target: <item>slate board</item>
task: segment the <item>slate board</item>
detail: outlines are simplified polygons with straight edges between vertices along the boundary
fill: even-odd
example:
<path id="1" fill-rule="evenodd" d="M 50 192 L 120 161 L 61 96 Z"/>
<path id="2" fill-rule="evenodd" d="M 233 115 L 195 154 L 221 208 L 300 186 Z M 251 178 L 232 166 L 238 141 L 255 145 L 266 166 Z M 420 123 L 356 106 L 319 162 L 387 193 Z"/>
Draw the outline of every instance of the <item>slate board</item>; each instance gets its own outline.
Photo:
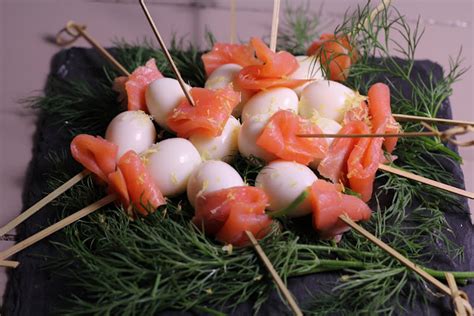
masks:
<path id="1" fill-rule="evenodd" d="M 21 262 L 19 268 L 9 271 L 9 280 L 4 300 L 3 315 L 49 315 L 54 313 L 56 307 L 63 304 L 61 297 L 67 296 L 71 289 L 54 270 L 45 269 L 45 265 L 50 262 L 48 258 L 56 255 L 55 249 L 49 242 L 59 237 L 55 235 L 19 253 L 14 259 Z M 44 176 L 52 167 L 45 157 L 48 153 L 67 149 L 69 145 L 66 131 L 53 124 L 53 118 L 46 116 L 39 112 L 33 150 L 33 158 L 28 168 L 23 195 L 24 210 L 45 195 Z M 50 74 L 67 80 L 78 79 L 93 82 L 95 78 L 103 75 L 104 60 L 92 49 L 72 48 L 60 52 L 54 56 L 51 65 Z M 447 270 L 458 270 L 465 271 L 474 269 L 473 246 L 473 228 L 467 215 L 469 211 L 467 201 L 462 199 L 465 213 L 447 213 L 447 218 L 456 235 L 455 240 L 465 246 L 465 260 L 461 262 L 453 262 L 444 256 L 437 256 L 429 267 Z M 310 298 L 309 290 L 314 293 L 336 280 L 338 273 L 321 273 L 313 275 L 289 279 L 289 290 L 302 302 Z M 18 230 L 18 239 L 21 240 L 31 235 L 57 219 L 60 210 L 49 205 L 25 222 Z M 427 307 L 417 306 L 409 313 L 415 315 L 440 315 L 453 313 L 448 299 L 433 299 L 433 303 Z M 427 78 L 429 71 L 434 71 L 434 79 L 442 77 L 442 68 L 437 64 L 430 61 L 417 61 L 413 70 L 413 75 Z M 269 300 L 261 310 L 260 315 L 271 315 L 288 313 L 275 290 Z M 442 160 L 443 165 L 453 172 L 459 187 L 464 188 L 464 179 L 460 166 L 449 160 Z M 248 315 L 252 313 L 251 304 L 242 304 L 234 311 L 234 315 Z M 452 118 L 450 103 L 446 99 L 439 113 L 439 117 Z M 81 169 L 71 160 L 70 175 L 76 174 Z M 474 285 L 470 284 L 462 289 L 474 298 Z M 190 312 L 170 312 L 164 314 L 193 314 Z M 408 94 L 410 89 L 400 81 L 400 84 Z"/>

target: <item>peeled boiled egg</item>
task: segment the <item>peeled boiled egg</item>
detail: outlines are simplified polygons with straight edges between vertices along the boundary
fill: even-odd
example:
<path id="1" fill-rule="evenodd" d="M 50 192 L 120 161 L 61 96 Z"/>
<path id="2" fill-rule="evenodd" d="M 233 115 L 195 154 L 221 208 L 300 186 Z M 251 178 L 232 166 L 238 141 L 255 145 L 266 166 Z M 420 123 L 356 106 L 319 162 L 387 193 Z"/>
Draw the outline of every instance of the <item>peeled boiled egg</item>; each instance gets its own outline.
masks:
<path id="1" fill-rule="evenodd" d="M 214 160 L 210 160 L 204 162 L 194 171 L 189 180 L 187 187 L 187 194 L 189 202 L 194 206 L 197 197 L 203 194 L 227 188 L 238 186 L 243 186 L 244 184 L 243 180 L 239 173 L 231 166 L 225 162 Z"/>
<path id="2" fill-rule="evenodd" d="M 333 120 L 327 118 L 321 117 L 317 118 L 315 115 L 311 120 L 313 122 L 319 127 L 324 134 L 337 134 L 342 127 L 340 124 Z M 310 169 L 316 170 L 318 167 L 322 159 L 314 159 L 309 165 Z M 323 138 L 327 141 L 328 145 L 331 145 L 334 140 L 334 138 Z"/>
<path id="3" fill-rule="evenodd" d="M 230 85 L 232 85 L 235 78 L 238 74 L 242 68 L 240 65 L 234 64 L 224 64 L 213 71 L 205 83 L 205 88 L 214 90 L 224 88 Z M 245 91 L 241 93 L 241 101 L 234 109 L 232 115 L 235 117 L 240 117 L 244 105 L 251 96 L 251 93 Z"/>
<path id="4" fill-rule="evenodd" d="M 256 115 L 250 118 L 243 123 L 238 136 L 238 145 L 239 151 L 243 157 L 248 157 L 253 156 L 264 160 L 268 162 L 276 159 L 276 156 L 262 148 L 256 144 L 258 138 L 261 134 L 263 129 L 267 123 L 270 118 L 270 115 Z"/>
<path id="5" fill-rule="evenodd" d="M 238 134 L 241 126 L 239 121 L 231 115 L 225 125 L 221 135 L 217 137 L 208 137 L 195 135 L 190 137 L 189 139 L 199 152 L 203 160 L 216 160 L 231 161 L 233 157 L 238 151 Z"/>
<path id="6" fill-rule="evenodd" d="M 301 95 L 299 107 L 299 114 L 306 118 L 311 118 L 314 114 L 340 122 L 342 121 L 346 110 L 359 105 L 361 100 L 354 91 L 340 83 L 334 81 L 324 80 L 316 81 L 305 87 Z"/>
<path id="7" fill-rule="evenodd" d="M 199 153 L 190 141 L 182 138 L 170 138 L 159 142 L 145 152 L 142 159 L 158 187 L 165 196 L 175 196 L 184 193 L 190 176 L 201 163 L 201 158 Z"/>
<path id="8" fill-rule="evenodd" d="M 130 150 L 133 150 L 137 153 L 141 153 L 150 147 L 154 142 L 156 138 L 156 131 L 150 116 L 142 111 L 126 111 L 117 115 L 109 124 L 107 128 L 105 138 L 118 146 L 118 153 L 117 157 L 120 158 L 125 153 Z"/>
<path id="9" fill-rule="evenodd" d="M 298 95 L 291 89 L 283 87 L 278 88 L 273 88 L 257 93 L 248 100 L 243 109 L 242 114 L 242 122 L 244 122 L 250 118 L 259 115 L 266 115 L 271 116 L 280 110 L 288 110 L 298 113 Z"/>
<path id="10" fill-rule="evenodd" d="M 269 206 L 266 208 L 271 211 L 279 211 L 289 206 L 299 195 L 316 181 L 317 178 L 313 171 L 304 165 L 294 162 L 278 160 L 270 163 L 260 171 L 257 176 L 255 186 L 263 189 L 269 198 Z M 299 217 L 311 213 L 311 204 L 308 198 L 287 216 L 294 217 Z"/>
<path id="11" fill-rule="evenodd" d="M 315 123 L 321 130 L 324 134 L 337 134 L 342 127 L 339 123 L 331 119 L 330 119 L 322 117 L 318 118 L 312 118 L 311 121 Z M 333 142 L 334 138 L 325 138 L 329 146 Z"/>
<path id="12" fill-rule="evenodd" d="M 299 64 L 299 68 L 294 71 L 289 77 L 291 79 L 308 79 L 313 80 L 293 89 L 297 94 L 299 96 L 300 96 L 304 88 L 308 85 L 315 80 L 322 80 L 324 79 L 320 64 L 316 56 L 295 56 Z"/>
<path id="13" fill-rule="evenodd" d="M 145 95 L 147 107 L 149 112 L 157 123 L 163 128 L 169 130 L 166 121 L 173 109 L 177 107 L 180 102 L 185 96 L 179 83 L 176 79 L 168 78 L 159 78 L 148 85 Z M 187 90 L 191 90 L 190 86 L 186 85 Z"/>

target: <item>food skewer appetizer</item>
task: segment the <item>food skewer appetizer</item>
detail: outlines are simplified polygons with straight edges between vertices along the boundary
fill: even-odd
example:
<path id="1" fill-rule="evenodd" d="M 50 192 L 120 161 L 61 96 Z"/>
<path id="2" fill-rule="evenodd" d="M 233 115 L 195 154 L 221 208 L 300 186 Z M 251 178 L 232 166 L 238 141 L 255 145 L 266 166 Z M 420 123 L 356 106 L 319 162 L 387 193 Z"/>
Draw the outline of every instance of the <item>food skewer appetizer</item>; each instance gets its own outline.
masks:
<path id="1" fill-rule="evenodd" d="M 281 114 L 281 112 L 279 113 L 277 112 L 276 114 Z M 332 234 L 330 233 L 328 236 L 331 236 Z M 202 196 L 207 196 L 204 194 Z M 210 195 L 212 192 L 209 192 Z M 323 184 L 320 185 L 325 186 Z M 320 184 L 321 182 L 319 182 Z M 330 232 L 331 232 L 331 229 Z M 336 191 L 338 191 L 336 190 Z M 251 116 L 250 116 L 251 117 Z M 321 180 L 320 180 L 321 181 Z M 203 181 L 204 182 L 204 181 Z M 324 183 L 324 182 L 323 182 Z M 329 185 L 329 184 L 328 184 Z M 323 230 L 324 231 L 324 230 Z M 338 231 L 338 230 L 337 230 Z"/>
<path id="2" fill-rule="evenodd" d="M 161 91 L 172 89 L 175 92 L 180 91 L 178 83 L 176 80 L 169 78 L 163 78 L 164 80 L 153 82 L 153 88 L 147 89 L 146 97 L 148 102 L 145 104 L 152 104 L 148 109 L 160 125 L 167 128 L 166 122 L 163 119 L 169 112 L 176 103 L 176 99 L 161 100 L 161 104 L 156 102 L 157 98 Z M 26 219 L 89 174 L 85 171 L 75 176 L 24 212 L 8 224 L 0 229 L 0 236 L 11 230 Z M 65 40 L 58 36 L 58 42 L 62 44 L 68 44 L 76 40 L 79 36 L 83 36 L 90 43 L 120 71 L 126 75 L 130 74 L 121 65 L 84 30 L 84 27 L 78 25 L 73 22 L 69 22 L 65 29 L 73 37 L 70 41 Z M 245 139 L 254 138 L 255 132 L 259 130 L 258 125 L 262 126 L 262 122 L 247 123 L 242 131 L 241 151 L 248 155 L 255 152 L 266 160 L 272 156 L 265 155 L 265 152 L 252 146 L 247 145 Z M 395 170 L 390 167 L 379 165 L 385 171 L 389 172 L 393 171 L 402 176 L 431 185 L 438 185 L 439 182 L 424 178 L 407 172 L 402 170 Z M 403 120 L 425 120 L 431 122 L 451 123 L 453 122 L 460 125 L 474 125 L 472 122 L 460 121 L 455 121 L 443 119 L 427 118 L 411 116 L 393 114 L 393 117 L 403 117 Z M 472 194 L 463 192 L 463 190 L 442 184 L 440 184 L 440 187 L 471 198 Z M 208 80 L 208 82 L 222 82 L 222 76 L 218 76 L 216 80 Z M 336 123 L 329 121 L 335 132 L 337 128 Z M 234 119 L 233 129 L 229 127 L 229 130 L 235 130 L 237 124 Z M 199 144 L 203 140 L 199 138 L 192 143 Z M 169 94 L 179 96 L 178 92 Z M 211 153 L 208 158 L 214 158 Z M 320 122 L 326 118 L 319 118 Z M 247 95 L 243 100 L 249 99 Z M 134 102 L 128 102 L 128 104 L 134 104 Z M 212 88 L 211 84 L 207 87 Z M 205 148 L 209 154 L 208 148 Z M 226 68 L 225 64 L 222 68 Z"/>

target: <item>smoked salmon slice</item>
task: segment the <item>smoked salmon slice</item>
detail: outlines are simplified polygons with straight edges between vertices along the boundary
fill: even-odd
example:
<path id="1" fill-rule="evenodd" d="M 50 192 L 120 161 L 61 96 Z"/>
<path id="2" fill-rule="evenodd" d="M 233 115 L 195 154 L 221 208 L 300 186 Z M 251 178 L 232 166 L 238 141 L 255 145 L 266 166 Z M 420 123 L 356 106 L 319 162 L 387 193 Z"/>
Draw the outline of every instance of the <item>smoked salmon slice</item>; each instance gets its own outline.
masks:
<path id="1" fill-rule="evenodd" d="M 70 148 L 73 158 L 80 163 L 87 169 L 96 175 L 101 179 L 106 182 L 108 181 L 108 175 L 116 170 L 116 158 L 118 151 L 118 146 L 98 136 L 96 137 L 85 134 L 75 136 L 71 143 Z"/>
<path id="2" fill-rule="evenodd" d="M 119 98 L 126 94 L 127 98 L 127 107 L 129 111 L 141 110 L 147 113 L 147 107 L 145 98 L 145 94 L 147 86 L 156 79 L 163 78 L 163 76 L 156 66 L 155 59 L 151 58 L 144 66 L 137 67 L 128 78 L 123 76 L 116 78 L 114 82 L 114 90 L 120 93 Z"/>
<path id="3" fill-rule="evenodd" d="M 322 138 L 306 138 L 296 136 L 299 134 L 321 134 L 322 132 L 320 128 L 309 120 L 301 118 L 299 115 L 290 111 L 282 110 L 274 114 L 264 128 L 256 143 L 262 148 L 280 158 L 289 161 L 294 161 L 302 164 L 307 165 L 316 159 L 321 159 L 326 156 L 328 149 L 328 145 L 326 140 Z"/>
<path id="4" fill-rule="evenodd" d="M 327 155 L 321 162 L 318 167 L 318 172 L 324 177 L 330 180 L 334 183 L 338 183 L 340 181 L 345 181 L 345 174 L 347 174 L 347 162 L 354 147 L 360 140 L 364 145 L 369 138 L 335 138 L 329 148 Z M 370 128 L 365 122 L 359 121 L 353 121 L 347 123 L 339 132 L 338 134 L 363 134 L 370 133 Z"/>
<path id="5" fill-rule="evenodd" d="M 257 57 L 262 63 L 261 65 L 253 65 L 245 67 L 241 70 L 235 80 L 235 84 L 241 89 L 252 91 L 267 89 L 274 87 L 282 87 L 295 88 L 309 81 L 308 80 L 288 79 L 288 76 L 296 70 L 299 66 L 297 59 L 288 52 L 282 51 L 275 53 L 260 39 L 256 38 L 252 38 L 250 43 L 255 49 Z"/>
<path id="6" fill-rule="evenodd" d="M 386 84 L 380 83 L 376 83 L 370 87 L 368 92 L 369 102 L 369 110 L 371 117 L 373 131 L 379 130 L 382 133 L 399 133 L 401 128 L 392 115 L 390 100 L 390 89 Z M 396 146 L 398 139 L 399 138 L 391 137 L 384 140 L 383 144 L 388 153 L 392 153 Z M 380 126 L 384 126 L 383 130 Z"/>
<path id="7" fill-rule="evenodd" d="M 321 35 L 319 40 L 316 41 L 308 48 L 307 53 L 308 56 L 317 55 L 320 60 L 320 64 L 327 69 L 326 70 L 329 75 L 329 79 L 335 81 L 344 81 L 347 79 L 351 65 L 356 62 L 358 57 L 357 50 L 352 47 L 347 36 L 337 36 L 333 34 L 326 33 Z"/>
<path id="8" fill-rule="evenodd" d="M 195 104 L 194 108 L 185 98 L 171 113 L 166 121 L 170 129 L 177 133 L 178 137 L 188 138 L 193 135 L 197 135 L 211 137 L 215 137 L 220 136 L 225 125 L 233 110 L 240 102 L 240 93 L 235 91 L 230 86 L 222 89 L 213 90 L 202 88 L 192 88 L 190 93 Z"/>
<path id="9" fill-rule="evenodd" d="M 379 138 L 361 138 L 354 147 L 348 159 L 347 165 L 348 171 L 347 176 L 350 188 L 361 195 L 361 199 L 365 202 L 369 201 L 372 195 L 373 185 L 378 167 L 381 162 L 383 157 L 382 144 L 384 139 L 381 137 Z M 383 133 L 385 126 L 381 126 L 378 130 L 374 131 L 374 133 Z"/>
<path id="10" fill-rule="evenodd" d="M 363 201 L 367 202 L 371 198 L 373 189 L 373 184 L 378 166 L 384 159 L 382 145 L 384 144 L 389 154 L 395 147 L 398 138 L 367 138 L 365 139 L 360 139 L 358 145 L 354 147 L 348 160 L 348 172 L 347 176 L 351 189 L 360 194 Z M 399 125 L 394 119 L 391 113 L 390 102 L 390 91 L 388 86 L 382 83 L 378 83 L 371 86 L 368 91 L 369 99 L 369 111 L 371 118 L 372 128 L 372 132 L 377 134 L 392 133 L 399 133 Z"/>
<path id="11" fill-rule="evenodd" d="M 265 213 L 265 208 L 268 203 L 268 198 L 263 190 L 259 188 L 248 186 L 241 186 L 224 189 L 204 194 L 199 196 L 196 202 L 195 215 L 192 221 L 198 228 L 203 229 L 206 234 L 215 236 L 218 241 L 225 243 L 232 244 L 236 246 L 244 246 L 250 243 L 245 233 L 246 230 L 252 232 L 256 238 L 260 239 L 270 232 L 270 228 L 272 221 Z"/>
<path id="12" fill-rule="evenodd" d="M 120 201 L 126 210 L 128 211 L 128 207 L 130 204 L 130 197 L 128 193 L 127 186 L 125 179 L 121 171 L 119 170 L 118 170 L 108 175 L 109 193 L 113 193 L 117 194 Z M 133 214 L 129 214 L 130 216 Z"/>
<path id="13" fill-rule="evenodd" d="M 249 45 L 219 43 L 215 43 L 211 51 L 202 55 L 202 59 L 207 76 L 209 76 L 214 70 L 223 65 L 231 63 L 239 65 L 243 67 L 261 64 L 261 62 L 255 56 L 255 51 L 253 47 Z"/>
<path id="14" fill-rule="evenodd" d="M 331 239 L 350 229 L 346 224 L 339 219 L 340 215 L 345 214 L 355 221 L 366 221 L 370 219 L 371 213 L 371 209 L 361 200 L 354 196 L 348 195 L 341 193 L 342 185 L 329 183 L 323 180 L 316 180 L 310 188 L 310 197 L 313 214 L 313 227 L 319 234 L 322 239 Z"/>
<path id="15" fill-rule="evenodd" d="M 138 155 L 134 151 L 130 150 L 123 155 L 119 160 L 118 167 L 125 181 L 128 194 L 132 204 L 141 215 L 145 216 L 154 211 L 161 205 L 166 204 L 165 199 L 149 173 Z M 121 179 L 113 185 L 119 189 L 118 193 L 120 196 L 123 189 L 123 184 Z M 115 174 L 111 176 L 114 178 L 120 176 Z"/>

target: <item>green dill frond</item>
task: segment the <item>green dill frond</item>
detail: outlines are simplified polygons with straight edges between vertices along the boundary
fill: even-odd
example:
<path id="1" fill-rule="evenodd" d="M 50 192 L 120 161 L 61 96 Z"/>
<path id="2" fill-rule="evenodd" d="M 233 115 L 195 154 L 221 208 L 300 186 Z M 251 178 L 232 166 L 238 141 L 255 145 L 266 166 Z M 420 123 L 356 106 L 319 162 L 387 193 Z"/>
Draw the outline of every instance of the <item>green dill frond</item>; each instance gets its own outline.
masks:
<path id="1" fill-rule="evenodd" d="M 58 128 L 66 130 L 71 136 L 82 133 L 89 133 L 103 135 L 108 122 L 122 110 L 117 101 L 117 95 L 111 88 L 111 83 L 107 80 L 97 80 L 92 84 L 82 80 L 72 81 L 63 80 L 52 76 L 48 81 L 45 96 L 32 97 L 24 100 L 24 103 L 36 109 L 40 109 L 51 118 L 53 118 L 53 122 Z"/>
<path id="2" fill-rule="evenodd" d="M 288 1 L 287 4 L 287 8 L 284 12 L 284 18 L 279 27 L 278 42 L 278 49 L 290 52 L 295 55 L 305 55 L 307 49 L 312 42 L 319 37 L 320 21 L 321 19 L 322 7 L 320 7 L 319 11 L 315 13 L 311 12 L 310 0 L 296 7 L 292 7 Z"/>

